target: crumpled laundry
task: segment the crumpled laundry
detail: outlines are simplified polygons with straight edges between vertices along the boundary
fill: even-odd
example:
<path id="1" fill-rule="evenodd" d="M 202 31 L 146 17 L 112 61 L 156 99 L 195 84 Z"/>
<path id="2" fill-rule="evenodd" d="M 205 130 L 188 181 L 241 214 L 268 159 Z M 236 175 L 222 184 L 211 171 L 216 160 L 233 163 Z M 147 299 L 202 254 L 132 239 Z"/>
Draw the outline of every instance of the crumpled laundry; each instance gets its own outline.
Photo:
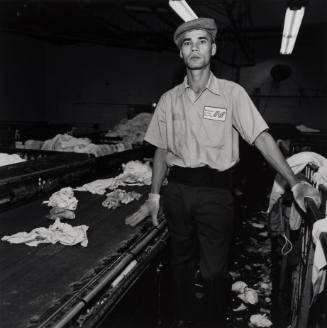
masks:
<path id="1" fill-rule="evenodd" d="M 244 303 L 252 304 L 252 305 L 257 303 L 258 301 L 258 297 L 257 292 L 253 289 L 246 286 L 248 286 L 245 282 L 241 281 L 237 281 L 232 284 L 232 291 L 239 294 L 236 296 L 241 299 Z"/>
<path id="2" fill-rule="evenodd" d="M 312 163 L 319 167 L 318 171 L 312 175 L 316 181 L 316 186 L 323 182 L 327 181 L 327 159 L 320 155 L 316 153 L 312 152 L 301 152 L 296 154 L 295 154 L 288 158 L 287 161 L 290 166 L 295 174 L 299 173 L 305 168 L 307 164 Z M 274 205 L 280 197 L 285 193 L 286 183 L 284 179 L 282 179 L 280 175 L 276 175 L 270 196 L 268 209 L 266 213 L 270 213 Z M 293 202 L 290 208 L 286 208 L 286 214 L 289 219 L 290 229 L 295 230 L 299 229 L 301 224 L 302 216 L 294 202 Z"/>
<path id="3" fill-rule="evenodd" d="M 305 167 L 308 163 L 313 163 L 320 168 L 327 166 L 327 159 L 324 157 L 314 152 L 310 152 L 306 151 L 307 152 L 301 152 L 293 155 L 286 159 L 288 163 L 295 175 L 301 172 Z M 276 202 L 285 192 L 286 183 L 278 175 L 273 184 L 272 190 L 270 195 L 269 204 L 267 212 L 269 213 Z"/>
<path id="4" fill-rule="evenodd" d="M 73 152 L 83 148 L 91 143 L 90 139 L 86 138 L 75 138 L 68 134 L 59 134 L 54 137 L 45 141 L 44 142 L 41 149 L 44 150 L 65 151 Z"/>
<path id="5" fill-rule="evenodd" d="M 233 309 L 234 312 L 238 312 L 243 311 L 248 308 L 243 304 L 245 303 L 241 303 L 237 308 Z"/>
<path id="6" fill-rule="evenodd" d="M 314 173 L 313 172 L 312 179 L 313 181 L 317 186 L 322 185 L 326 186 L 327 188 L 327 165 L 325 166 L 319 167 L 318 171 Z"/>
<path id="7" fill-rule="evenodd" d="M 39 150 L 41 149 L 43 145 L 43 141 L 39 140 L 38 140 L 28 139 L 30 140 L 26 140 L 24 144 L 24 148 L 26 149 L 30 149 Z"/>
<path id="8" fill-rule="evenodd" d="M 313 241 L 316 247 L 315 250 L 312 271 L 313 297 L 314 298 L 324 290 L 325 283 L 326 279 L 326 273 L 327 263 L 323 248 L 319 239 L 321 232 L 327 232 L 327 216 L 326 218 L 318 220 L 314 223 L 312 231 Z"/>
<path id="9" fill-rule="evenodd" d="M 238 295 L 238 299 L 239 298 L 245 303 L 251 304 L 253 305 L 257 303 L 258 303 L 258 297 L 257 293 L 254 289 L 246 287 L 244 288 L 244 292 Z"/>
<path id="10" fill-rule="evenodd" d="M 140 161 L 130 161 L 126 164 L 122 164 L 124 172 L 116 178 L 122 180 L 125 184 L 126 185 L 150 185 L 151 183 L 152 173 L 152 169 L 149 164 L 150 163 L 143 163 Z"/>
<path id="11" fill-rule="evenodd" d="M 124 119 L 116 126 L 111 130 L 109 130 L 106 134 L 107 137 L 122 137 L 123 142 L 127 142 L 133 144 L 142 144 L 147 129 L 152 117 L 152 113 L 140 113 L 140 114 L 129 120 Z"/>
<path id="12" fill-rule="evenodd" d="M 50 211 L 49 215 L 47 217 L 52 220 L 54 220 L 58 218 L 63 219 L 75 219 L 75 213 L 71 210 L 66 209 L 58 207 L 53 207 Z"/>
<path id="13" fill-rule="evenodd" d="M 78 201 L 74 196 L 74 192 L 72 188 L 70 187 L 65 187 L 56 192 L 52 194 L 48 201 L 43 201 L 43 203 L 48 205 L 50 207 L 55 207 L 69 210 L 74 211 L 77 207 Z"/>
<path id="14" fill-rule="evenodd" d="M 306 125 L 301 124 L 299 125 L 297 125 L 296 128 L 297 129 L 302 132 L 320 132 L 320 130 L 318 129 L 313 128 L 305 126 Z"/>
<path id="15" fill-rule="evenodd" d="M 99 157 L 130 149 L 132 148 L 132 145 L 127 143 L 107 144 L 96 144 L 90 143 L 84 147 L 80 147 L 76 149 L 74 147 L 74 152 L 91 154 L 95 156 L 95 157 Z"/>
<path id="16" fill-rule="evenodd" d="M 120 185 L 120 181 L 119 181 L 114 178 L 110 178 L 106 179 L 99 179 L 83 185 L 79 187 L 75 188 L 75 190 L 80 191 L 87 191 L 92 193 L 93 194 L 103 195 L 106 191 L 106 189 L 113 189 L 111 190 L 118 188 Z"/>
<path id="17" fill-rule="evenodd" d="M 16 154 L 12 154 L 0 153 L 0 166 L 10 165 L 26 161 L 26 160 L 22 158 L 18 155 Z"/>
<path id="18" fill-rule="evenodd" d="M 144 164 L 140 161 L 131 161 L 122 165 L 123 169 L 123 173 L 113 178 L 95 180 L 95 181 L 85 184 L 82 186 L 75 188 L 75 190 L 80 191 L 88 191 L 94 194 L 98 194 L 103 195 L 106 191 L 106 189 L 114 190 L 121 186 L 144 185 L 150 185 L 152 176 L 152 170 L 148 162 Z"/>
<path id="19" fill-rule="evenodd" d="M 54 138 L 44 141 L 41 148 L 43 150 L 48 150 L 70 152 L 85 153 L 95 155 L 93 156 L 98 157 L 122 151 L 133 148 L 132 147 L 131 143 L 125 142 L 120 143 L 116 144 L 93 144 L 90 139 L 86 138 L 76 138 L 68 134 L 57 134 Z"/>
<path id="20" fill-rule="evenodd" d="M 141 194 L 134 191 L 130 192 L 126 192 L 125 190 L 119 189 L 115 189 L 117 190 L 111 192 L 106 195 L 107 197 L 102 203 L 103 206 L 109 209 L 115 209 L 123 204 L 127 204 L 135 200 L 136 200 L 140 199 L 141 195 Z"/>
<path id="21" fill-rule="evenodd" d="M 256 314 L 255 315 L 251 315 L 250 320 L 250 324 L 255 327 L 270 327 L 272 326 L 272 322 L 265 316 L 267 315 Z"/>
<path id="22" fill-rule="evenodd" d="M 232 291 L 238 293 L 244 293 L 244 290 L 246 286 L 247 288 L 247 284 L 245 282 L 241 281 L 237 281 L 232 284 Z"/>
<path id="23" fill-rule="evenodd" d="M 1 241 L 7 241 L 13 244 L 19 244 L 23 243 L 29 246 L 33 246 L 34 247 L 42 243 L 50 243 L 54 244 L 58 242 L 64 245 L 72 246 L 80 243 L 85 248 L 88 244 L 87 233 L 86 233 L 89 227 L 85 225 L 82 225 L 73 227 L 66 223 L 62 223 L 59 218 L 54 223 L 47 228 L 42 227 L 34 229 L 30 233 L 25 232 L 21 232 L 14 234 L 10 236 L 6 236 L 2 237 Z"/>

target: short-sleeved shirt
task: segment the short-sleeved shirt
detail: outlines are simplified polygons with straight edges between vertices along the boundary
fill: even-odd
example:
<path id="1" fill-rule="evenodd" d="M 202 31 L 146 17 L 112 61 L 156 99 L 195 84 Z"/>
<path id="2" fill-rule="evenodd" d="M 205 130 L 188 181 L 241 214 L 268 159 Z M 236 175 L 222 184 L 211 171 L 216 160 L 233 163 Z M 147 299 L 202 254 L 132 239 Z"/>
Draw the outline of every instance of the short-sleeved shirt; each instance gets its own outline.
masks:
<path id="1" fill-rule="evenodd" d="M 244 89 L 239 85 L 233 82 L 217 78 L 211 73 L 206 87 L 196 99 L 190 96 L 190 88 L 185 77 L 184 82 L 163 94 L 159 101 L 149 126 L 144 140 L 162 149 L 167 149 L 168 153 L 166 161 L 168 166 L 195 167 L 208 166 L 223 172 L 235 165 L 239 160 L 239 134 L 251 145 L 260 133 L 269 128 Z"/>

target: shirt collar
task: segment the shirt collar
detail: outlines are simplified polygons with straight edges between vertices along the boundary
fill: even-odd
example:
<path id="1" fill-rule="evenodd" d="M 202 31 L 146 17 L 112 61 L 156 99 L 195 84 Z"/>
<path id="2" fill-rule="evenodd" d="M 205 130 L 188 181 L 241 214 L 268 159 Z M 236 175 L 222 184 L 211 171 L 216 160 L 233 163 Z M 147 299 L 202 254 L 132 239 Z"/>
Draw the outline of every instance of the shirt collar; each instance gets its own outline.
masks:
<path id="1" fill-rule="evenodd" d="M 206 89 L 215 94 L 220 95 L 219 84 L 218 80 L 211 71 L 210 73 L 210 76 L 206 86 Z M 183 81 L 180 85 L 179 91 L 179 95 L 182 95 L 189 86 L 187 79 L 187 76 L 185 76 Z"/>

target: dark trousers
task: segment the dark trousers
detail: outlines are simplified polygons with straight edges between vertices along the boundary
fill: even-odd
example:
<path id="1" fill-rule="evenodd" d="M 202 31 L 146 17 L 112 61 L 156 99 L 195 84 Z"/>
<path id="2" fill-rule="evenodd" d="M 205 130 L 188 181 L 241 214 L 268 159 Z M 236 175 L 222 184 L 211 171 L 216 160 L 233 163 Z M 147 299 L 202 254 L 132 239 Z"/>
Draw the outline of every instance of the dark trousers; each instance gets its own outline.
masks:
<path id="1" fill-rule="evenodd" d="M 171 256 L 171 263 L 174 277 L 178 310 L 178 315 L 183 319 L 193 319 L 189 317 L 193 312 L 192 308 L 193 292 L 193 280 L 195 271 L 199 266 L 204 284 L 207 308 L 207 320 L 221 325 L 226 316 L 227 296 L 230 289 L 227 279 L 228 267 L 228 257 L 232 236 L 234 211 L 232 194 L 230 188 L 195 186 L 187 185 L 170 180 L 164 191 L 164 209 L 170 235 Z"/>

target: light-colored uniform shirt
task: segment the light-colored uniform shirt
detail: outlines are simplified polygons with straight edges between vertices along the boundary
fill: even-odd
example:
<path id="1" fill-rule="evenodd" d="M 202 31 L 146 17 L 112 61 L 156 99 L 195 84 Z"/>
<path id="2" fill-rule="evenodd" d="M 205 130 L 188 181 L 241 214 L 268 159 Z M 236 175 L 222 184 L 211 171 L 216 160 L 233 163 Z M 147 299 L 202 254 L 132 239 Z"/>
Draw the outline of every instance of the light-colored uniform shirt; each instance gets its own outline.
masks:
<path id="1" fill-rule="evenodd" d="M 217 78 L 211 73 L 206 87 L 197 98 L 188 85 L 186 76 L 184 82 L 163 94 L 159 101 L 149 126 L 144 140 L 160 148 L 169 150 L 166 161 L 168 166 L 195 167 L 207 166 L 222 171 L 227 170 L 239 161 L 239 144 L 238 133 L 251 145 L 260 133 L 269 128 L 244 89 L 239 85 L 233 82 Z"/>

